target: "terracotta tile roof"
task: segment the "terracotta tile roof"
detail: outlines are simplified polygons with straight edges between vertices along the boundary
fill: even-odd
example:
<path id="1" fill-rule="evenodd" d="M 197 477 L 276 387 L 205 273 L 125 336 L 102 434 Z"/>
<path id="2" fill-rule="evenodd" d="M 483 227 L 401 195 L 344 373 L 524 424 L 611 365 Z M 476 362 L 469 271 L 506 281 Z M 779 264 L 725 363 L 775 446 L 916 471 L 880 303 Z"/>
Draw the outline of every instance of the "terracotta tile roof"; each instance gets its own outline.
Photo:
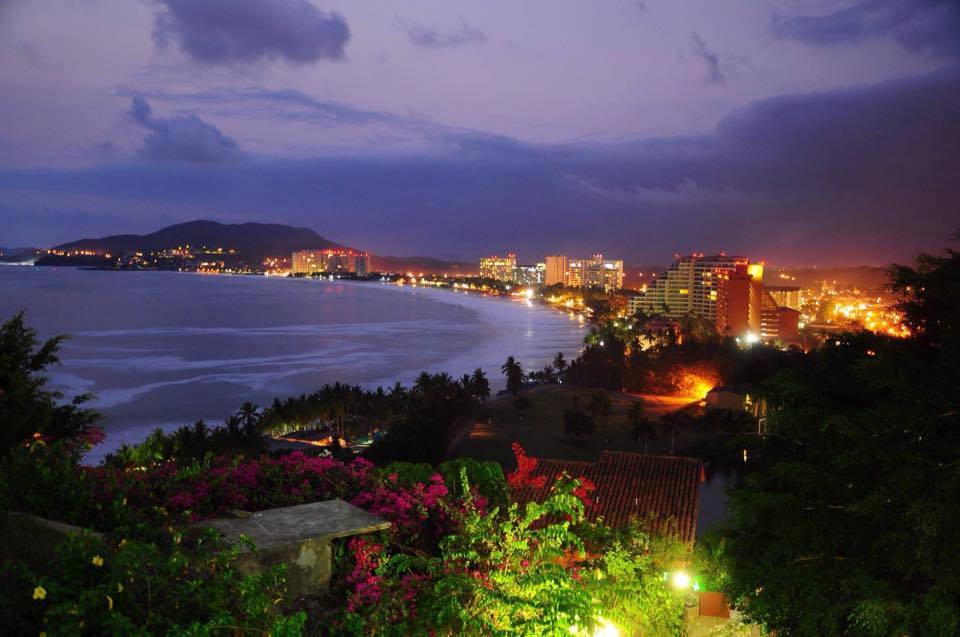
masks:
<path id="1" fill-rule="evenodd" d="M 522 504 L 531 501 L 541 501 L 546 498 L 557 475 L 564 471 L 573 477 L 584 477 L 596 484 L 596 490 L 591 493 L 592 503 L 587 508 L 587 518 L 593 520 L 601 516 L 608 526 L 616 528 L 625 526 L 633 516 L 648 520 L 654 531 L 673 535 L 684 542 L 692 542 L 695 538 L 700 484 L 705 478 L 703 466 L 699 460 L 684 457 L 648 455 L 626 452 L 604 451 L 597 463 L 549 459 L 540 459 L 531 476 L 547 476 L 547 483 L 541 488 L 527 486 L 514 493 L 515 499 Z"/>

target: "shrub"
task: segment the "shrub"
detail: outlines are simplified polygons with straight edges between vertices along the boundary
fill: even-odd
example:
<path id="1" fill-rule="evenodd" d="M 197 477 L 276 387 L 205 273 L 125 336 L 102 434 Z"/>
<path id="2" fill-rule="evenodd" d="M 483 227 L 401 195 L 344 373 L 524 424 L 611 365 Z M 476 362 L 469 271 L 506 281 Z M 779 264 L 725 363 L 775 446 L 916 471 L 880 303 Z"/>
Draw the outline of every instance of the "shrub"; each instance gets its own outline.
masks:
<path id="1" fill-rule="evenodd" d="M 56 548 L 56 568 L 37 575 L 21 563 L 5 563 L 0 572 L 0 581 L 4 587 L 0 609 L 0 620 L 11 634 L 110 634 L 135 635 L 168 634 L 209 635 L 226 632 L 267 633 L 274 635 L 298 635 L 306 617 L 301 614 L 281 615 L 277 602 L 285 591 L 282 567 L 259 575 L 241 575 L 234 566 L 240 548 L 227 548 L 209 531 L 187 539 L 174 530 L 163 545 L 126 539 L 114 546 L 87 534 L 66 539 Z"/>

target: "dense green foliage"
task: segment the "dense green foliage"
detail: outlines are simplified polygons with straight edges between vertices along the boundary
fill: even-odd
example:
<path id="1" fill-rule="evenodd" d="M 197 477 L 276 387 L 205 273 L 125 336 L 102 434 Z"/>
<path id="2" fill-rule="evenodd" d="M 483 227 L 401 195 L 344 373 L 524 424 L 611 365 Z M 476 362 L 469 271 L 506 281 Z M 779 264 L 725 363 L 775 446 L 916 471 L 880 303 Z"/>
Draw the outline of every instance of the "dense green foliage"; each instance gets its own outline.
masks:
<path id="1" fill-rule="evenodd" d="M 256 406 L 247 401 L 235 415 L 227 418 L 223 426 L 209 427 L 202 419 L 191 426 L 182 426 L 168 434 L 158 427 L 143 441 L 134 445 L 125 444 L 105 458 L 108 464 L 127 465 L 144 465 L 163 460 L 173 459 L 181 462 L 201 459 L 210 454 L 221 454 L 225 453 L 251 455 L 256 455 L 265 451 L 264 430 L 264 421 Z"/>
<path id="2" fill-rule="evenodd" d="M 907 295 L 903 306 L 916 338 L 900 340 L 866 334 L 844 335 L 802 358 L 802 363 L 778 374 L 765 388 L 770 410 L 766 435 L 751 444 L 754 470 L 733 494 L 729 506 L 732 517 L 726 543 L 730 591 L 749 617 L 785 635 L 960 635 L 960 579 L 952 568 L 960 550 L 960 505 L 960 362 L 957 358 L 960 254 L 951 251 L 946 257 L 922 257 L 916 270 L 902 266 L 893 269 L 894 287 Z"/>
<path id="3" fill-rule="evenodd" d="M 352 577 L 366 582 L 364 603 L 352 606 L 345 623 L 349 630 L 358 635 L 418 635 L 422 634 L 524 636 L 587 634 L 603 620 L 618 622 L 631 634 L 683 635 L 683 599 L 664 584 L 662 569 L 685 551 L 679 544 L 666 540 L 654 541 L 636 528 L 620 534 L 584 523 L 584 504 L 576 494 L 579 482 L 561 477 L 547 501 L 486 511 L 473 503 L 465 472 L 461 475 L 462 508 L 451 512 L 458 520 L 459 532 L 442 537 L 435 555 L 425 556 L 399 550 L 384 556 L 381 547 L 362 547 Z"/>
<path id="4" fill-rule="evenodd" d="M 564 411 L 562 415 L 564 429 L 564 433 L 568 435 L 581 436 L 591 434 L 595 428 L 595 424 L 593 418 L 579 407 L 579 401 L 575 396 L 572 407 Z"/>
<path id="5" fill-rule="evenodd" d="M 43 373 L 46 368 L 58 362 L 58 350 L 65 337 L 58 336 L 41 343 L 34 330 L 25 325 L 23 313 L 18 313 L 0 326 L 0 458 L 16 447 L 21 447 L 35 436 L 76 437 L 88 431 L 98 418 L 96 413 L 81 407 L 92 397 L 88 395 L 78 396 L 68 403 L 63 403 L 61 393 L 44 389 L 47 379 Z"/>
<path id="6" fill-rule="evenodd" d="M 574 384 L 591 387 L 660 394 L 687 393 L 691 388 L 686 384 L 693 375 L 708 381 L 713 385 L 722 384 L 757 383 L 769 378 L 780 369 L 797 365 L 803 353 L 796 349 L 785 351 L 772 347 L 741 347 L 734 338 L 720 337 L 698 317 L 686 316 L 674 322 L 659 316 L 647 316 L 641 312 L 632 317 L 612 318 L 594 325 L 584 339 L 585 347 L 583 353 L 571 363 L 565 378 Z"/>
<path id="7" fill-rule="evenodd" d="M 298 635 L 306 617 L 300 614 L 281 615 L 276 604 L 285 591 L 282 567 L 260 575 L 242 575 L 234 568 L 240 547 L 226 547 L 212 533 L 186 535 L 174 529 L 162 543 L 123 538 L 114 544 L 86 534 L 66 539 L 56 548 L 52 567 L 39 574 L 20 562 L 6 562 L 0 569 L 0 620 L 7 634 L 92 635 L 141 635 L 174 634 L 188 635 L 247 634 Z"/>
<path id="8" fill-rule="evenodd" d="M 442 477 L 450 492 L 456 498 L 461 498 L 466 495 L 462 490 L 461 475 L 465 472 L 469 485 L 493 506 L 502 508 L 507 505 L 508 498 L 507 485 L 502 468 L 498 463 L 490 461 L 480 461 L 470 458 L 459 458 L 441 463 L 435 468 L 427 463 L 394 462 L 380 470 L 385 475 L 396 475 L 398 484 L 405 486 L 411 486 L 417 483 L 428 483 L 432 475 L 438 474 Z"/>
<path id="9" fill-rule="evenodd" d="M 445 373 L 431 374 L 425 371 L 419 375 L 413 387 L 408 391 L 398 386 L 390 393 L 400 401 L 400 407 L 384 438 L 375 442 L 363 455 L 380 466 L 396 461 L 425 462 L 437 465 L 444 457 L 447 446 L 457 427 L 466 425 L 466 419 L 489 395 L 489 385 L 482 371 L 478 369 L 469 379 L 469 384 L 455 380 Z"/>

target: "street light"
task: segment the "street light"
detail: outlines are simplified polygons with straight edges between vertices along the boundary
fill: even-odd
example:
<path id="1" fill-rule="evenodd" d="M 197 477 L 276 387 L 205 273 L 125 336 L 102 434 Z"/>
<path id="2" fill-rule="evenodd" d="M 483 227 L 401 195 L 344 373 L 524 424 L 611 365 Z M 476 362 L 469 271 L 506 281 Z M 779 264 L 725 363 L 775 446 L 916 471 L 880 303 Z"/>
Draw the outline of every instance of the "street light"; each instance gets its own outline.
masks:
<path id="1" fill-rule="evenodd" d="M 690 575 L 683 571 L 677 571 L 672 574 L 670 581 L 673 587 L 678 590 L 684 590 L 690 588 L 692 581 Z"/>

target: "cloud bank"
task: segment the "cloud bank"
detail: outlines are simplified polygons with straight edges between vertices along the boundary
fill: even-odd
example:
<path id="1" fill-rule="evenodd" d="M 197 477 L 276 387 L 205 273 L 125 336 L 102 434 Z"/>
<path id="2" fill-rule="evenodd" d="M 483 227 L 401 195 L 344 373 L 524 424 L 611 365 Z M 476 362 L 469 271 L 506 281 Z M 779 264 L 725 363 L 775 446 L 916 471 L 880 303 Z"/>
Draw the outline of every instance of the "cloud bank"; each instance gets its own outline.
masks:
<path id="1" fill-rule="evenodd" d="M 815 45 L 836 45 L 854 42 L 869 36 L 890 36 L 899 44 L 909 50 L 926 52 L 946 58 L 960 59 L 960 3 L 955 0 L 863 0 L 843 9 L 827 14 L 789 17 L 777 16 L 773 18 L 772 27 L 775 34 Z"/>
<path id="2" fill-rule="evenodd" d="M 307 0 L 155 0 L 162 7 L 155 15 L 153 36 L 156 43 L 163 48 L 174 42 L 183 52 L 196 61 L 207 64 L 230 64 L 282 59 L 295 64 L 312 64 L 324 59 L 341 60 L 351 35 L 345 19 L 338 13 L 321 11 Z"/>
<path id="3" fill-rule="evenodd" d="M 86 170 L 0 171 L 0 197 L 24 210 L 44 204 L 55 191 L 60 201 L 110 199 L 142 203 L 142 209 L 179 211 L 183 219 L 208 215 L 227 220 L 275 221 L 311 226 L 332 239 L 384 253 L 428 254 L 466 258 L 497 250 L 520 249 L 525 259 L 560 250 L 576 254 L 598 249 L 638 263 L 666 261 L 674 251 L 736 250 L 777 262 L 883 263 L 890 258 L 907 258 L 920 249 L 938 249 L 958 223 L 960 192 L 960 64 L 930 74 L 871 86 L 786 96 L 759 101 L 731 113 L 710 134 L 608 143 L 539 145 L 473 131 L 438 130 L 435 151 L 414 156 L 318 157 L 294 161 L 251 157 L 241 162 L 142 162 L 101 165 Z M 202 131 L 210 157 L 222 156 L 222 134 L 197 118 L 156 118 L 144 100 L 135 101 L 132 116 L 151 131 L 144 150 L 162 158 L 186 156 L 172 140 L 194 137 L 181 131 Z M 280 98 L 323 109 L 301 93 L 282 93 Z"/>
<path id="4" fill-rule="evenodd" d="M 133 121 L 150 132 L 145 139 L 140 152 L 141 156 L 155 160 L 201 163 L 222 163 L 239 157 L 239 145 L 232 139 L 226 136 L 216 127 L 195 116 L 180 116 L 165 118 L 154 117 L 149 103 L 143 97 L 135 97 L 132 101 L 129 113 Z"/>

